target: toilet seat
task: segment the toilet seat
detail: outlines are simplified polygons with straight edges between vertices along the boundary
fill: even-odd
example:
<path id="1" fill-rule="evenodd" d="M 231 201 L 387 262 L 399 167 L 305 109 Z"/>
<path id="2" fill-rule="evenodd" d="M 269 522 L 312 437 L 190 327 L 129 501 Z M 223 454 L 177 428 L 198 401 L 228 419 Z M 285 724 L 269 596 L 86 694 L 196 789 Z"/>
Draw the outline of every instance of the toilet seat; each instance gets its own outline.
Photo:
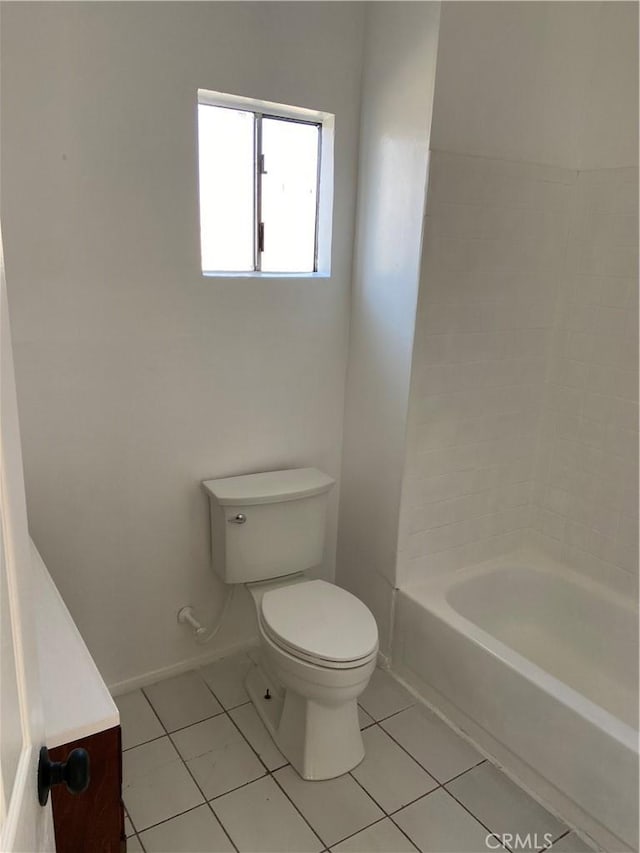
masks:
<path id="1" fill-rule="evenodd" d="M 366 664 L 377 654 L 378 644 L 377 625 L 369 609 L 358 599 L 346 590 L 321 580 L 311 580 L 270 590 L 262 596 L 259 613 L 261 627 L 272 642 L 289 654 L 317 665 L 330 668 L 353 668 Z"/>
<path id="2" fill-rule="evenodd" d="M 351 661 L 338 662 L 322 659 L 293 648 L 273 636 L 265 626 L 263 620 L 260 620 L 260 625 L 266 641 L 272 644 L 280 651 L 298 660 L 312 665 L 321 669 L 332 670 L 350 670 L 365 666 L 370 662 L 376 660 L 377 656 L 377 649 L 369 655 L 362 658 Z"/>

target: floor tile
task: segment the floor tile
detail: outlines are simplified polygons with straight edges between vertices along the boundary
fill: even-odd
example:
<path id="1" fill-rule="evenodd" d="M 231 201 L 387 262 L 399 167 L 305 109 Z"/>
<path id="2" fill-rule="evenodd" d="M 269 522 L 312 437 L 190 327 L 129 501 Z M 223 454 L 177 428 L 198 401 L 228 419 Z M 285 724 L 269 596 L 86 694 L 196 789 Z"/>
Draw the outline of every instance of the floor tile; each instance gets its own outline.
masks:
<path id="1" fill-rule="evenodd" d="M 208 799 L 215 797 L 241 785 L 254 780 L 265 774 L 265 769 L 243 737 L 228 717 L 222 714 L 177 732 L 172 736 L 176 747 Z"/>
<path id="2" fill-rule="evenodd" d="M 422 853 L 483 853 L 487 850 L 485 842 L 487 830 L 477 821 L 458 803 L 441 788 L 396 813 L 393 817 L 394 822 L 407 834 Z"/>
<path id="3" fill-rule="evenodd" d="M 127 853 L 144 853 L 143 848 L 139 840 L 135 835 L 127 839 Z"/>
<path id="4" fill-rule="evenodd" d="M 351 772 L 354 777 L 386 812 L 394 811 L 438 787 L 438 783 L 378 726 L 374 726 L 363 731 L 363 739 L 366 752 L 364 760 Z"/>
<path id="5" fill-rule="evenodd" d="M 592 848 L 578 836 L 573 832 L 571 832 L 558 841 L 553 843 L 551 850 L 555 853 L 593 853 L 594 848 Z"/>
<path id="6" fill-rule="evenodd" d="M 147 853 L 233 853 L 234 849 L 232 844 L 208 805 L 204 805 L 141 833 L 141 840 Z"/>
<path id="7" fill-rule="evenodd" d="M 385 815 L 360 786 L 348 775 L 325 781 L 304 781 L 292 767 L 288 766 L 274 773 L 275 778 L 315 831 L 326 845 L 330 846 L 362 829 Z"/>
<path id="8" fill-rule="evenodd" d="M 414 704 L 415 698 L 387 672 L 376 668 L 367 687 L 360 697 L 359 702 L 366 712 L 376 720 L 380 720 Z"/>
<path id="9" fill-rule="evenodd" d="M 241 853 L 316 853 L 323 849 L 323 844 L 311 830 L 291 803 L 269 776 L 259 780 L 214 800 L 211 805 L 223 826 Z"/>
<path id="10" fill-rule="evenodd" d="M 205 801 L 168 737 L 166 737 L 133 748 L 123 754 L 123 798 L 130 817 L 138 832 L 159 822 L 166 820 Z"/>
<path id="11" fill-rule="evenodd" d="M 164 730 L 160 722 L 141 690 L 137 690 L 115 698 L 114 700 L 120 712 L 120 722 L 122 730 L 122 746 L 124 750 L 164 735 Z"/>
<path id="12" fill-rule="evenodd" d="M 197 673 L 191 672 L 162 681 L 144 689 L 148 698 L 166 729 L 171 732 L 200 721 L 222 712 L 222 708 Z"/>
<path id="13" fill-rule="evenodd" d="M 568 828 L 548 812 L 493 765 L 487 762 L 471 770 L 448 784 L 447 789 L 486 826 L 495 834 L 516 833 L 523 835 L 536 833 L 541 838 L 546 833 L 551 833 L 555 839 Z M 542 839 L 539 846 L 544 846 Z"/>
<path id="14" fill-rule="evenodd" d="M 482 761 L 483 757 L 477 750 L 455 732 L 433 713 L 426 708 L 419 706 L 414 706 L 382 722 L 381 726 L 424 767 L 440 782 L 445 782 Z"/>
<path id="15" fill-rule="evenodd" d="M 261 760 L 269 770 L 274 770 L 287 764 L 287 760 L 278 749 L 269 733 L 260 718 L 255 708 L 250 702 L 231 710 L 229 713 L 242 732 L 244 736 L 257 753 Z"/>
<path id="16" fill-rule="evenodd" d="M 249 670 L 254 664 L 247 654 L 243 653 L 221 659 L 205 667 L 201 668 L 200 673 L 224 708 L 228 709 L 249 701 L 244 685 L 245 679 Z"/>
<path id="17" fill-rule="evenodd" d="M 125 814 L 124 820 L 124 824 L 125 836 L 129 837 L 135 834 L 135 831 L 128 816 Z"/>
<path id="18" fill-rule="evenodd" d="M 375 722 L 373 719 L 362 707 L 358 706 L 358 713 L 360 729 L 362 730 L 374 724 Z"/>
<path id="19" fill-rule="evenodd" d="M 389 818 L 386 818 L 342 842 L 332 848 L 333 853 L 415 853 L 416 848 Z"/>

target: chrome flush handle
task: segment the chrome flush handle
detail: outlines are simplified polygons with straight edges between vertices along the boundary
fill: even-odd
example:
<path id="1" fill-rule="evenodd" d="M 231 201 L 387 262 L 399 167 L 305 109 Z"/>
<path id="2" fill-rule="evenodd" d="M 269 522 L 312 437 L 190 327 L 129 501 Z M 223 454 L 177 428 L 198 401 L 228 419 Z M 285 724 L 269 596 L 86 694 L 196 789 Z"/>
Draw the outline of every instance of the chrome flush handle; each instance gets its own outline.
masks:
<path id="1" fill-rule="evenodd" d="M 241 513 L 239 513 L 233 517 L 230 517 L 227 519 L 228 523 L 237 524 L 244 524 L 247 520 L 247 516 Z"/>

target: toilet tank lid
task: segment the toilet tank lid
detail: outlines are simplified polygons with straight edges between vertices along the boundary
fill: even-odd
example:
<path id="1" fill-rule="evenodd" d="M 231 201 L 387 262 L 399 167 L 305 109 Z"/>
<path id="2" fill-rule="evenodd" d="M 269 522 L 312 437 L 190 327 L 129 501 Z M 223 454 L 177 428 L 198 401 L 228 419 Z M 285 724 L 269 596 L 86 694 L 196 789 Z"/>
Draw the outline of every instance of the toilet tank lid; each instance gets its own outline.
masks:
<path id="1" fill-rule="evenodd" d="M 316 468 L 301 468 L 251 474 L 203 481 L 202 486 L 219 504 L 237 506 L 280 502 L 310 496 L 328 491 L 334 484 L 334 480 Z"/>

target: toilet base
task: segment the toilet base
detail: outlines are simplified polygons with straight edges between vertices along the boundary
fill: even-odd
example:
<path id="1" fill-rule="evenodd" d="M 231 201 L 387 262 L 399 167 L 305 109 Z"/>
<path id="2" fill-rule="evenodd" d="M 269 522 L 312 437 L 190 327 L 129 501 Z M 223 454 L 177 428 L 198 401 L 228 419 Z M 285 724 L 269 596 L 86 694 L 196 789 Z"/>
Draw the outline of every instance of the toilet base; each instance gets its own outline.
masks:
<path id="1" fill-rule="evenodd" d="M 254 665 L 249 671 L 245 680 L 245 687 L 252 703 L 270 735 L 277 745 L 277 732 L 283 708 L 283 692 L 277 689 L 259 665 Z"/>
<path id="2" fill-rule="evenodd" d="M 323 705 L 314 700 L 303 697 L 274 683 L 261 666 L 257 665 L 249 671 L 245 682 L 247 691 L 256 710 L 276 745 L 302 778 L 309 780 L 321 780 L 333 778 L 345 774 L 359 764 L 364 757 L 364 746 L 359 726 L 358 711 L 356 698 L 337 705 Z"/>

